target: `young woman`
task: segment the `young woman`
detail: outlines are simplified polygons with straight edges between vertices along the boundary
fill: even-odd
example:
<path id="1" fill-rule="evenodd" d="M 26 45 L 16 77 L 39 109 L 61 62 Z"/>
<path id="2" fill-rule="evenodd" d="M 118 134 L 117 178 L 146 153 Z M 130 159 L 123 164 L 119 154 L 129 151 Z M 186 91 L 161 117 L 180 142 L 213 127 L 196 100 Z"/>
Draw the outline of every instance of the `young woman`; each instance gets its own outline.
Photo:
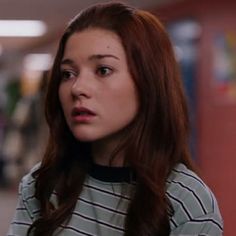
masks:
<path id="1" fill-rule="evenodd" d="M 65 236 L 86 235 L 113 236 L 120 235 L 132 236 L 193 235 L 222 235 L 222 219 L 214 195 L 204 183 L 193 171 L 188 150 L 188 138 L 189 124 L 186 104 L 178 69 L 170 41 L 161 23 L 150 13 L 132 8 L 120 3 L 108 3 L 93 6 L 83 11 L 72 20 L 61 39 L 49 83 L 46 104 L 46 116 L 50 131 L 49 142 L 42 162 L 23 178 L 20 187 L 19 204 L 8 235 L 23 236 L 27 235 L 42 236 L 61 235 Z"/>

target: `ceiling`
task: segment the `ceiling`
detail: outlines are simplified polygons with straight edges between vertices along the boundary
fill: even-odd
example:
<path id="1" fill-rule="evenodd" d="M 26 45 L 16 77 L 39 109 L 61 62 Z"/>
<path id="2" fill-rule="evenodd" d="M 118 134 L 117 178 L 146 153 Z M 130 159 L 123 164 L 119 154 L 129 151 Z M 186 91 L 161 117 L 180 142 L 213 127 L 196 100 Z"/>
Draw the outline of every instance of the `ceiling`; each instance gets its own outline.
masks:
<path id="1" fill-rule="evenodd" d="M 93 4 L 112 1 L 121 1 L 142 9 L 153 9 L 159 6 L 167 5 L 174 2 L 183 0 L 0 0 L 0 20 L 41 20 L 45 22 L 47 27 L 47 31 L 43 36 L 37 37 L 0 37 L 0 89 L 3 81 L 8 80 L 15 77 L 15 75 L 21 74 L 25 58 L 28 54 L 37 53 L 35 54 L 48 53 L 55 56 L 58 40 L 62 34 L 69 20 L 73 18 L 79 11 Z"/>
<path id="2" fill-rule="evenodd" d="M 100 2 L 104 2 L 105 1 L 93 0 L 0 0 L 0 19 L 17 19 L 38 20 L 42 20 L 46 23 L 47 27 L 47 33 L 40 37 L 17 37 L 0 37 L 0 45 L 5 53 L 23 52 L 39 50 L 48 50 L 46 48 L 54 41 L 58 38 L 62 31 L 65 27 L 67 22 L 83 8 L 87 7 L 89 5 Z M 128 3 L 137 7 L 146 8 L 151 8 L 161 4 L 166 4 L 172 0 L 129 0 L 127 1 L 122 1 Z"/>

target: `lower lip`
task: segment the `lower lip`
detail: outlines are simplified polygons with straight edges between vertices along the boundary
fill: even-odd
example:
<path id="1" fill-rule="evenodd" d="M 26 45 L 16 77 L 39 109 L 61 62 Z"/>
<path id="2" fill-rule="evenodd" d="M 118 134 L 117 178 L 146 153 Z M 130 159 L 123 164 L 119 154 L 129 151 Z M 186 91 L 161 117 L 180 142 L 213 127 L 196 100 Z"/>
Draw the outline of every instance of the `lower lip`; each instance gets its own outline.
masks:
<path id="1" fill-rule="evenodd" d="M 88 123 L 96 116 L 94 115 L 80 115 L 76 116 L 73 116 L 72 118 L 74 122 L 83 123 Z"/>

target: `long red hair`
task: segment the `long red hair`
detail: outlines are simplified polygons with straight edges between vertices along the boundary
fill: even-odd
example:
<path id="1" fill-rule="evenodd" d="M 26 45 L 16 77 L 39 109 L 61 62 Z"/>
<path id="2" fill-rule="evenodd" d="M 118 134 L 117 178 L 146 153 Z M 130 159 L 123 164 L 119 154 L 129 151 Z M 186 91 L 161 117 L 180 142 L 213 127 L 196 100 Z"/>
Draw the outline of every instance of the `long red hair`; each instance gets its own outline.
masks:
<path id="1" fill-rule="evenodd" d="M 73 34 L 91 28 L 100 28 L 112 31 L 119 36 L 126 53 L 129 68 L 137 89 L 140 107 L 137 117 L 131 127 L 122 147 L 124 151 L 126 162 L 131 166 L 137 177 L 137 185 L 134 197 L 130 204 L 125 225 L 125 235 L 129 236 L 170 235 L 169 217 L 173 214 L 171 205 L 166 195 L 166 179 L 175 165 L 181 162 L 191 167 L 188 149 L 188 142 L 189 124 L 187 108 L 178 67 L 175 58 L 172 46 L 164 27 L 156 17 L 146 11 L 138 10 L 121 3 L 96 4 L 83 11 L 71 21 L 61 39 L 52 71 L 51 78 L 49 82 L 46 103 L 46 117 L 50 130 L 50 135 L 48 145 L 40 168 L 34 174 L 36 181 L 36 197 L 41 203 L 41 218 L 33 223 L 29 231 L 33 230 L 35 236 L 50 236 L 60 224 L 69 220 L 78 197 L 82 189 L 89 161 L 89 144 L 82 143 L 74 138 L 66 124 L 58 96 L 58 90 L 60 82 L 60 65 L 68 38 Z M 58 191 L 59 206 L 55 210 L 51 205 L 49 199 L 54 188 Z"/>

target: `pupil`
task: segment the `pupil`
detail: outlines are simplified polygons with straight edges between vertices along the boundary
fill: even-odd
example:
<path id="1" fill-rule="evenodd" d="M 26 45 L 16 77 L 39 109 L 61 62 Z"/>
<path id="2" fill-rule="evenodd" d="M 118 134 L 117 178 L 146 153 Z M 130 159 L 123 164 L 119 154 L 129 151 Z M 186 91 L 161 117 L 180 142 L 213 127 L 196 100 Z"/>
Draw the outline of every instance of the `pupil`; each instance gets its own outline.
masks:
<path id="1" fill-rule="evenodd" d="M 102 68 L 101 71 L 102 74 L 106 74 L 107 70 L 106 68 Z"/>

